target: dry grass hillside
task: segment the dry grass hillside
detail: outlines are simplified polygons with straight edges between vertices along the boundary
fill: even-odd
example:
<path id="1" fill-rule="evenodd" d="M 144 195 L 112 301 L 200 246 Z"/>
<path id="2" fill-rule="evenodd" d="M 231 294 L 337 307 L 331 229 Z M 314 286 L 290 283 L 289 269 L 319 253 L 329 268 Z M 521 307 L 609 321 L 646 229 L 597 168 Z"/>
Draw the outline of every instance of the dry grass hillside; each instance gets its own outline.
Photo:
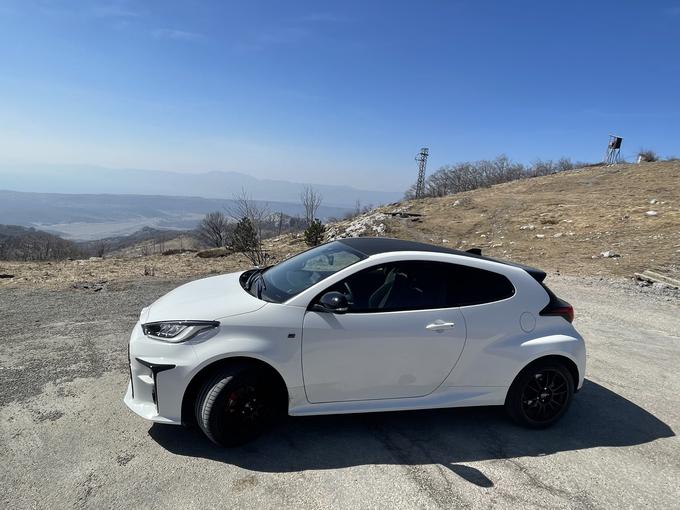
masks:
<path id="1" fill-rule="evenodd" d="M 502 184 L 446 197 L 408 201 L 396 207 L 381 208 L 381 213 L 392 213 L 396 208 L 423 215 L 419 221 L 389 216 L 384 222 L 387 235 L 449 245 L 458 248 L 481 247 L 485 254 L 531 264 L 553 271 L 574 274 L 631 276 L 650 267 L 671 272 L 680 272 L 680 161 L 579 169 L 558 174 Z M 619 256 L 610 257 L 602 256 L 604 252 Z"/>
<path id="2" fill-rule="evenodd" d="M 328 238 L 361 235 L 379 235 L 418 240 L 463 249 L 479 246 L 485 254 L 538 266 L 549 271 L 575 275 L 630 276 L 646 269 L 656 269 L 677 276 L 680 271 L 680 162 L 660 162 L 581 169 L 548 176 L 517 181 L 445 197 L 414 200 L 386 206 L 354 219 L 328 226 Z M 85 282 L 98 284 L 94 288 L 137 279 L 184 279 L 246 268 L 249 264 L 244 256 L 238 254 L 212 259 L 197 258 L 192 252 L 176 255 L 118 256 L 102 259 L 55 262 L 0 262 L 0 274 L 12 274 L 13 278 L 0 278 L 0 286 L 32 285 L 59 288 Z M 278 261 L 306 248 L 301 235 L 288 235 L 265 241 L 274 261 Z"/>

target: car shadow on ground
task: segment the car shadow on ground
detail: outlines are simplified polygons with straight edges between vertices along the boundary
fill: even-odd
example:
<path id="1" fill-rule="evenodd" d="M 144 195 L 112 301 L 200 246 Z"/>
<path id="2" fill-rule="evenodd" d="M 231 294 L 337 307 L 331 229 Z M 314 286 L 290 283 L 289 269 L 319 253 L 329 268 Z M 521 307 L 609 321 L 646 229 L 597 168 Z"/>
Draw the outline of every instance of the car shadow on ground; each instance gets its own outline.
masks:
<path id="1" fill-rule="evenodd" d="M 148 434 L 164 448 L 177 455 L 207 458 L 262 472 L 290 472 L 308 470 L 331 469 L 370 464 L 390 464 L 413 465 L 438 464 L 446 467 L 468 481 L 482 487 L 490 487 L 494 483 L 476 469 L 460 463 L 484 460 L 546 455 L 559 452 L 592 448 L 632 446 L 675 435 L 670 427 L 641 407 L 596 383 L 586 380 L 582 391 L 577 394 L 568 413 L 558 424 L 546 430 L 528 430 L 511 423 L 500 407 L 471 408 L 290 418 L 254 442 L 238 448 L 222 449 L 213 444 L 198 431 L 174 426 L 153 424 Z"/>

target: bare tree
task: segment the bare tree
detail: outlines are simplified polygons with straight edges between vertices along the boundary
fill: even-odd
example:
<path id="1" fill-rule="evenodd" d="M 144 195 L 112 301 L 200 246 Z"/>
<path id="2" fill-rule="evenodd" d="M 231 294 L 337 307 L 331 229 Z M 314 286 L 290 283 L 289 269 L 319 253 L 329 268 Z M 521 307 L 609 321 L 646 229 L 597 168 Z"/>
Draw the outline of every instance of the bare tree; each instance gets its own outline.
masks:
<path id="1" fill-rule="evenodd" d="M 229 216 L 240 223 L 245 223 L 244 220 L 248 221 L 254 231 L 254 238 L 247 248 L 242 251 L 254 265 L 264 265 L 268 259 L 268 255 L 265 251 L 262 244 L 262 235 L 263 227 L 270 218 L 271 214 L 267 203 L 260 203 L 253 200 L 246 190 L 242 188 L 241 192 L 233 195 L 232 204 L 226 208 Z"/>
<path id="2" fill-rule="evenodd" d="M 301 203 L 305 211 L 305 218 L 306 226 L 309 227 L 314 221 L 316 219 L 318 210 L 322 202 L 322 195 L 316 191 L 312 186 L 308 185 L 303 188 L 300 197 Z"/>
<path id="3" fill-rule="evenodd" d="M 227 245 L 228 234 L 229 230 L 228 225 L 228 220 L 224 213 L 215 210 L 214 212 L 208 213 L 201 222 L 198 228 L 199 236 L 209 245 L 215 247 L 221 247 Z"/>
<path id="4" fill-rule="evenodd" d="M 97 240 L 94 246 L 94 250 L 95 256 L 103 258 L 106 253 L 109 249 L 109 246 L 107 241 L 103 239 L 99 239 L 101 240 Z"/>
<path id="5" fill-rule="evenodd" d="M 77 257 L 82 255 L 80 248 L 70 241 L 65 240 L 57 236 L 30 228 L 7 225 L 0 225 L 0 259 L 29 261 L 34 260 L 60 260 L 72 257 Z"/>
<path id="6" fill-rule="evenodd" d="M 426 181 L 426 196 L 433 197 L 444 196 L 519 179 L 547 175 L 572 169 L 579 165 L 584 167 L 583 163 L 574 164 L 568 158 L 562 158 L 558 162 L 537 160 L 529 166 L 513 162 L 506 155 L 501 155 L 493 160 L 485 160 L 470 162 L 465 162 L 444 166 L 429 176 Z M 414 198 L 414 185 L 404 195 L 409 199 Z"/>
<path id="7" fill-rule="evenodd" d="M 246 217 L 253 223 L 258 235 L 261 241 L 262 233 L 262 228 L 271 215 L 268 203 L 256 202 L 243 187 L 240 192 L 232 195 L 232 204 L 226 207 L 227 214 L 236 221 Z"/>

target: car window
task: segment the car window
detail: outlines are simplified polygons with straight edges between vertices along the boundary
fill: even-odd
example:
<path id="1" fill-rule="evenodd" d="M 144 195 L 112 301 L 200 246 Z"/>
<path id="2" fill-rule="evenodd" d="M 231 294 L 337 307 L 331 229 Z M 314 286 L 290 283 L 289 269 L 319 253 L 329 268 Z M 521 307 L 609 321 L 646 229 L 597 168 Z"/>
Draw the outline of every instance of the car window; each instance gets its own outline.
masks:
<path id="1" fill-rule="evenodd" d="M 385 312 L 390 311 L 441 308 L 446 306 L 446 280 L 441 277 L 441 268 L 436 264 L 424 261 L 409 261 L 384 264 L 365 269 L 349 277 L 327 290 L 342 292 L 347 298 L 349 303 L 349 311 L 355 313 Z"/>
<path id="2" fill-rule="evenodd" d="M 261 279 L 253 281 L 246 290 L 257 297 L 272 302 L 284 302 L 322 280 L 339 271 L 365 258 L 365 255 L 339 242 L 331 242 L 303 252 L 265 270 L 261 274 Z M 248 281 L 249 272 L 245 272 L 241 283 L 245 288 Z"/>
<path id="3" fill-rule="evenodd" d="M 420 261 L 405 261 L 379 265 L 360 271 L 336 284 L 323 292 L 334 291 L 343 293 L 348 300 L 350 313 L 367 313 L 409 310 L 417 310 L 458 307 L 497 301 L 510 297 L 516 292 L 510 281 L 504 276 L 498 273 L 461 265 L 440 262 Z"/>
<path id="4" fill-rule="evenodd" d="M 304 262 L 301 270 L 312 272 L 318 271 L 332 273 L 336 272 L 356 262 L 361 259 L 360 255 L 354 252 L 339 250 L 326 252 L 309 258 Z"/>
<path id="5" fill-rule="evenodd" d="M 473 305 L 493 302 L 509 298 L 514 295 L 515 290 L 508 278 L 501 274 L 473 267 L 454 264 L 447 264 L 448 268 L 447 275 L 447 305 L 451 307 Z"/>

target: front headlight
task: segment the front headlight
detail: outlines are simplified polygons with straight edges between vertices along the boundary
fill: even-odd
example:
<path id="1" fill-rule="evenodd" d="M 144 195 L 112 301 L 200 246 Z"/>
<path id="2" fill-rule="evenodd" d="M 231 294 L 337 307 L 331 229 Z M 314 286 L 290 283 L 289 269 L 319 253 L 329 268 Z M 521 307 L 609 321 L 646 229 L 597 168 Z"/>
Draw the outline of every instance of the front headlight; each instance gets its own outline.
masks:
<path id="1" fill-rule="evenodd" d="M 217 321 L 202 321 L 180 320 L 178 321 L 166 321 L 146 323 L 141 326 L 144 334 L 150 338 L 167 342 L 178 343 L 186 341 L 192 338 L 201 332 L 219 327 L 220 323 Z"/>

